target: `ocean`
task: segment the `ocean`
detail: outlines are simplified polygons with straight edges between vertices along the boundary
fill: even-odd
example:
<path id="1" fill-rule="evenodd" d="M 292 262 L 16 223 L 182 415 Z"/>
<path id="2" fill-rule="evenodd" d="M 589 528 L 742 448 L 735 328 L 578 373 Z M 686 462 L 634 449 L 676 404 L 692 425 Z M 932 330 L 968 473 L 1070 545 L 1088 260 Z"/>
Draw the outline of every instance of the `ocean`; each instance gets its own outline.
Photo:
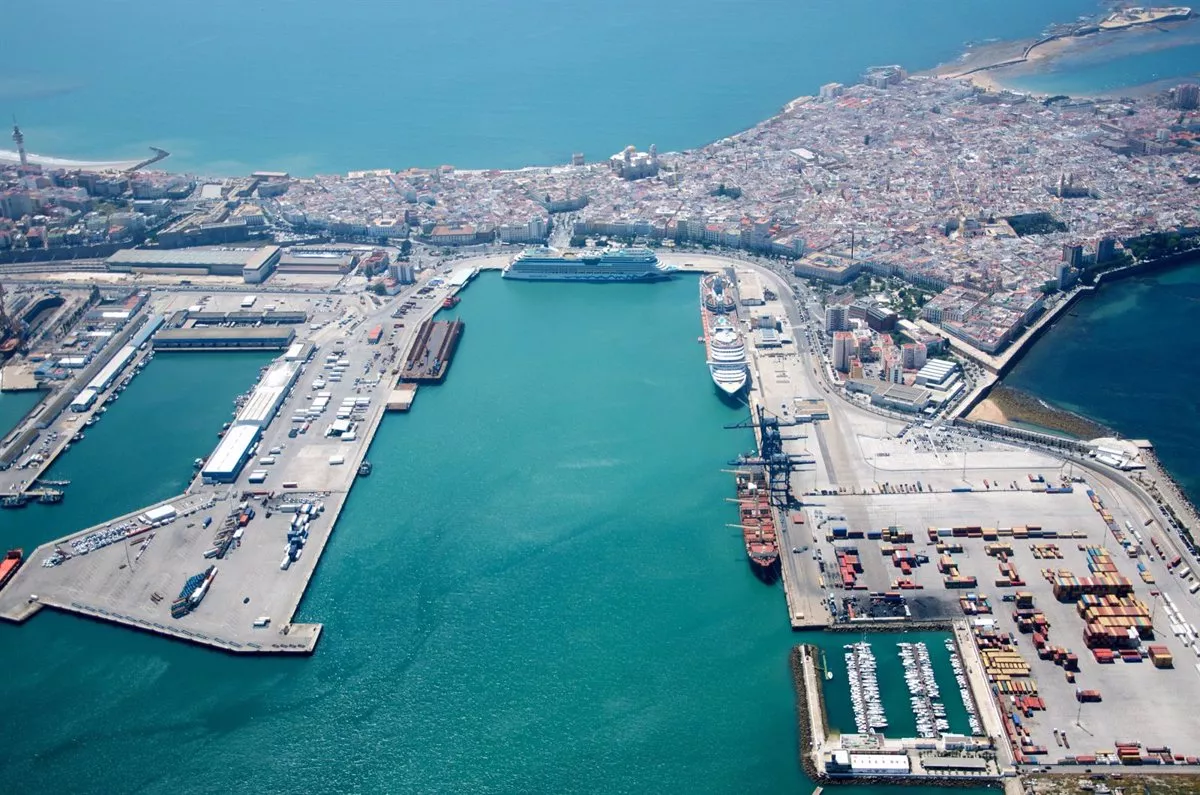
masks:
<path id="1" fill-rule="evenodd" d="M 1130 438 L 1147 438 L 1154 444 L 1157 455 L 1194 502 L 1200 502 L 1200 470 L 1194 446 L 1200 438 L 1200 419 L 1194 409 L 1194 396 L 1200 388 L 1200 371 L 1191 364 L 1186 354 L 1166 341 L 1177 338 L 1182 321 L 1195 316 L 1200 302 L 1200 261 L 1158 273 L 1117 281 L 1080 300 L 1018 363 L 1003 382 L 1035 395 L 1055 405 L 1089 417 Z"/>
<path id="2" fill-rule="evenodd" d="M 899 63 L 914 71 L 955 59 L 969 42 L 1035 36 L 1048 24 L 1099 12 L 1098 0 L 1009 0 L 965 6 L 955 0 L 902 3 L 879 0 L 692 0 L 559 2 L 548 0 L 410 2 L 293 0 L 285 4 L 217 0 L 178 8 L 149 0 L 97 3 L 80 0 L 47 0 L 23 6 L 0 31 L 5 67 L 0 80 L 0 116 L 20 120 L 30 152 L 81 159 L 140 159 L 152 144 L 173 152 L 164 168 L 215 174 L 244 174 L 257 169 L 279 169 L 302 175 L 364 169 L 452 164 L 461 168 L 502 168 L 567 163 L 573 151 L 600 160 L 630 144 L 667 151 L 695 147 L 751 126 L 778 111 L 789 100 L 831 81 L 852 82 L 869 65 Z"/>

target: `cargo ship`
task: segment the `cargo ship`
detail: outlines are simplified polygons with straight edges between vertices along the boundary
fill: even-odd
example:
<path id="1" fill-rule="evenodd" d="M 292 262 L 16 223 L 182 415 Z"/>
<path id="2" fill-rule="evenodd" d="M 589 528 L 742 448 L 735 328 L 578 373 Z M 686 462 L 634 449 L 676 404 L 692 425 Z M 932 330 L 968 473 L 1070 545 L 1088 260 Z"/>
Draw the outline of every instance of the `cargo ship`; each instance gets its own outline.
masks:
<path id="1" fill-rule="evenodd" d="M 773 583 L 778 579 L 780 572 L 779 547 L 774 518 L 770 502 L 770 491 L 765 472 L 759 469 L 738 471 L 735 475 L 741 527 L 748 562 L 754 574 L 766 583 Z"/>
<path id="2" fill-rule="evenodd" d="M 0 562 L 0 590 L 13 578 L 20 566 L 23 560 L 23 550 L 18 548 L 9 550 Z"/>
<path id="3" fill-rule="evenodd" d="M 509 279 L 550 281 L 637 282 L 659 281 L 672 278 L 675 268 L 661 263 L 653 252 L 645 248 L 620 248 L 600 250 L 562 251 L 547 247 L 527 249 L 515 257 L 503 270 L 502 277 Z"/>

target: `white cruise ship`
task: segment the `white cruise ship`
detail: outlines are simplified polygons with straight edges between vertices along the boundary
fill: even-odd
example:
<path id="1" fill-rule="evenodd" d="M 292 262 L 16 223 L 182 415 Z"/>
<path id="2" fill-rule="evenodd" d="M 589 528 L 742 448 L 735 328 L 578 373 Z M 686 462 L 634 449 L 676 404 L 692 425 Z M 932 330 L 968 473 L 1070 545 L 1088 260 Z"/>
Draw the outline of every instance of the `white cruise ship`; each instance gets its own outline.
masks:
<path id="1" fill-rule="evenodd" d="M 604 250 L 562 251 L 547 247 L 528 249 L 516 256 L 502 271 L 503 278 L 527 280 L 616 282 L 621 281 L 657 281 L 671 278 L 674 268 L 660 263 L 655 253 L 645 248 L 608 249 Z"/>
<path id="2" fill-rule="evenodd" d="M 747 385 L 749 377 L 746 348 L 742 335 L 727 317 L 719 316 L 714 320 L 708 340 L 708 363 L 712 379 L 719 389 L 731 396 L 737 394 Z"/>

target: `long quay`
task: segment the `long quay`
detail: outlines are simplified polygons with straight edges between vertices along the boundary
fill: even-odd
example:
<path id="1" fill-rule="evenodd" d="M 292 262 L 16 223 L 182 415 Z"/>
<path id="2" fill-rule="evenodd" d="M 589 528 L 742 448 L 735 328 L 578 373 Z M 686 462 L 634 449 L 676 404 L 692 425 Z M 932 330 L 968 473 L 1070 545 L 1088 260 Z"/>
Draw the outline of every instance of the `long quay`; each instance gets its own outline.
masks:
<path id="1" fill-rule="evenodd" d="M 416 339 L 407 357 L 401 376 L 401 380 L 411 382 L 440 382 L 444 379 L 464 327 L 463 321 L 457 319 L 453 321 L 427 321 L 420 326 Z"/>
<path id="2" fill-rule="evenodd" d="M 442 289 L 423 294 L 411 329 L 394 323 L 386 339 L 377 331 L 395 307 L 384 302 L 356 304 L 327 298 L 308 334 L 261 371 L 258 383 L 244 399 L 207 460 L 196 460 L 197 473 L 184 493 L 43 544 L 33 551 L 0 593 L 0 619 L 20 623 L 48 608 L 240 654 L 307 654 L 315 651 L 323 625 L 292 621 L 356 479 L 371 472 L 365 456 L 394 392 L 401 357 L 417 340 L 418 328 L 435 355 L 450 356 L 463 323 L 441 324 L 435 335 L 427 327 L 449 291 Z M 285 300 L 288 294 L 277 291 L 272 299 Z M 155 300 L 180 301 L 179 295 Z M 241 330 L 220 327 L 221 334 Z"/>

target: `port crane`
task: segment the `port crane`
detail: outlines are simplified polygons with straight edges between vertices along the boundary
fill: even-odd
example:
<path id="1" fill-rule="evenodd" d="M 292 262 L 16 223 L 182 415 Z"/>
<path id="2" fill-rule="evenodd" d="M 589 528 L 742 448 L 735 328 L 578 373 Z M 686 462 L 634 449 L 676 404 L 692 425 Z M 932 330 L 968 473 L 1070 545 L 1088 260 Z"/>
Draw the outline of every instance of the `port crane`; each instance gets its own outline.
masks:
<path id="1" fill-rule="evenodd" d="M 754 428 L 759 446 L 759 452 L 741 455 L 729 462 L 732 467 L 762 467 L 768 473 L 768 483 L 773 505 L 783 509 L 789 509 L 799 506 L 799 502 L 791 492 L 791 474 L 804 465 L 814 463 L 809 454 L 788 454 L 784 448 L 784 441 L 806 439 L 803 435 L 796 436 L 784 435 L 782 429 L 802 424 L 794 420 L 784 421 L 761 406 L 756 406 L 749 418 L 733 425 L 726 425 L 726 429 Z"/>

